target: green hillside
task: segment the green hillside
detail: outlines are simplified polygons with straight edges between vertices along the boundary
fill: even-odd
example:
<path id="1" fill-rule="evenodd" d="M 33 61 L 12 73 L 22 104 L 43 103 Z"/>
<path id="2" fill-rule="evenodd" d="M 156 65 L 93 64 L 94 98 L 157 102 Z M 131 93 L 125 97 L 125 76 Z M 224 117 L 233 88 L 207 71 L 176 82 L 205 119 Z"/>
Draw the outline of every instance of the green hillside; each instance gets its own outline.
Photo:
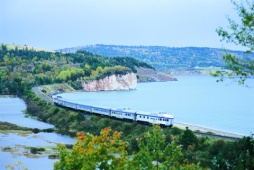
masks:
<path id="1" fill-rule="evenodd" d="M 67 53 L 44 51 L 37 49 L 25 47 L 26 48 L 10 45 L 2 45 L 0 47 L 0 94 L 18 94 L 22 95 L 25 91 L 30 90 L 34 86 L 57 83 L 69 83 L 73 87 L 77 89 L 81 89 L 81 82 L 84 81 L 94 79 L 99 79 L 114 74 L 125 74 L 128 72 L 137 72 L 136 68 L 140 67 L 154 69 L 149 65 L 134 58 L 126 57 L 117 57 L 107 58 L 84 51 L 78 51 L 75 53 Z"/>
<path id="2" fill-rule="evenodd" d="M 182 73 L 184 74 L 189 73 L 193 73 L 197 74 L 220 68 L 226 67 L 222 58 L 223 54 L 225 54 L 225 50 L 221 49 L 200 47 L 191 47 L 175 48 L 159 46 L 130 46 L 108 45 L 91 45 L 87 46 L 70 48 L 63 49 L 58 51 L 69 52 L 74 52 L 80 49 L 86 50 L 90 52 L 109 57 L 126 56 L 133 57 L 149 64 L 154 67 L 157 71 L 167 73 Z M 241 58 L 252 59 L 253 61 L 254 57 L 252 54 L 246 54 L 240 51 L 233 51 L 227 50 L 231 53 Z"/>

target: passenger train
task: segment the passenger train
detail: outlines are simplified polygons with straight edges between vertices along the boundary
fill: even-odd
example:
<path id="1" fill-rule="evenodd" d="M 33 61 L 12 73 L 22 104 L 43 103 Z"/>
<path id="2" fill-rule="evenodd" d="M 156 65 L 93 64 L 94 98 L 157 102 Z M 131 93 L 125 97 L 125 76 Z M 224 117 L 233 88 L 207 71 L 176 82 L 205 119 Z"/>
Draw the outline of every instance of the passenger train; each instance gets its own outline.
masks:
<path id="1" fill-rule="evenodd" d="M 55 104 L 58 105 L 73 109 L 78 110 L 84 111 L 96 114 L 103 115 L 113 118 L 122 119 L 139 122 L 142 123 L 155 124 L 168 127 L 172 127 L 174 118 L 173 116 L 164 112 L 148 112 L 142 111 L 132 110 L 128 108 L 112 108 L 97 106 L 87 105 L 70 102 L 65 100 L 60 96 L 53 96 L 52 99 L 53 99 Z"/>

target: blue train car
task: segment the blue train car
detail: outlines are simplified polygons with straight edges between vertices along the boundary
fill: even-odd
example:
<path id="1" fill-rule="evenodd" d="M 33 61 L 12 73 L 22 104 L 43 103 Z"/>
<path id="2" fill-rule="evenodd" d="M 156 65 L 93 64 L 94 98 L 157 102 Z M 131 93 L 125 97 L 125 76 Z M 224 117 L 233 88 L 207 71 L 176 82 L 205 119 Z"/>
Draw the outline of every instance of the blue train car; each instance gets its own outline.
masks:
<path id="1" fill-rule="evenodd" d="M 115 108 L 111 109 L 111 117 L 114 117 L 120 119 L 124 119 L 133 120 L 134 122 L 135 118 L 135 115 L 136 111 L 134 110 L 132 110 L 128 108 Z"/>
<path id="2" fill-rule="evenodd" d="M 91 113 L 102 114 L 100 115 L 110 116 L 111 112 L 111 109 L 109 108 L 99 106 L 101 107 L 93 106 L 91 106 Z"/>
<path id="3" fill-rule="evenodd" d="M 82 104 L 77 104 L 77 110 L 83 110 L 81 111 L 91 112 L 91 106 Z"/>

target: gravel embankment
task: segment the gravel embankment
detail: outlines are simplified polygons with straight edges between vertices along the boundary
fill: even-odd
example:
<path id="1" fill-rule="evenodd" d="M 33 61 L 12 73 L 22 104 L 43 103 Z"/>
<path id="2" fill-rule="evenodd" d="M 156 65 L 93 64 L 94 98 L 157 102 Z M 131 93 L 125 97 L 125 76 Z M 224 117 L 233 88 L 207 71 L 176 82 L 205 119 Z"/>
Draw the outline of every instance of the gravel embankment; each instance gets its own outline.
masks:
<path id="1" fill-rule="evenodd" d="M 187 127 L 191 130 L 195 132 L 199 132 L 203 133 L 212 132 L 214 134 L 221 136 L 225 136 L 235 138 L 241 138 L 244 136 L 242 135 L 231 133 L 226 132 L 218 130 L 205 127 L 198 126 L 184 123 L 174 122 L 174 126 L 179 128 L 184 129 Z"/>

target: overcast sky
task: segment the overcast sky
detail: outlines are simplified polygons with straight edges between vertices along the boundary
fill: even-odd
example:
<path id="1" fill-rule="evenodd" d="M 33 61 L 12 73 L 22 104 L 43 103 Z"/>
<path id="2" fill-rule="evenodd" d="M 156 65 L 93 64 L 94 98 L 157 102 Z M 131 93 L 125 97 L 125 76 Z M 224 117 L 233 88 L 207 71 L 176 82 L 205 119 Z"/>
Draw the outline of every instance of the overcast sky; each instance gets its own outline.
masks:
<path id="1" fill-rule="evenodd" d="M 7 43 L 21 45 L 26 45 L 48 49 L 50 50 L 70 47 L 99 44 L 126 45 L 153 45 L 173 47 L 210 47 L 221 48 L 222 46 L 232 49 L 239 49 L 238 47 L 230 46 L 225 43 L 220 42 L 220 39 L 215 31 L 219 26 L 227 27 L 227 23 L 226 14 L 233 18 L 237 18 L 237 14 L 230 0 L 0 0 L 0 43 Z"/>

